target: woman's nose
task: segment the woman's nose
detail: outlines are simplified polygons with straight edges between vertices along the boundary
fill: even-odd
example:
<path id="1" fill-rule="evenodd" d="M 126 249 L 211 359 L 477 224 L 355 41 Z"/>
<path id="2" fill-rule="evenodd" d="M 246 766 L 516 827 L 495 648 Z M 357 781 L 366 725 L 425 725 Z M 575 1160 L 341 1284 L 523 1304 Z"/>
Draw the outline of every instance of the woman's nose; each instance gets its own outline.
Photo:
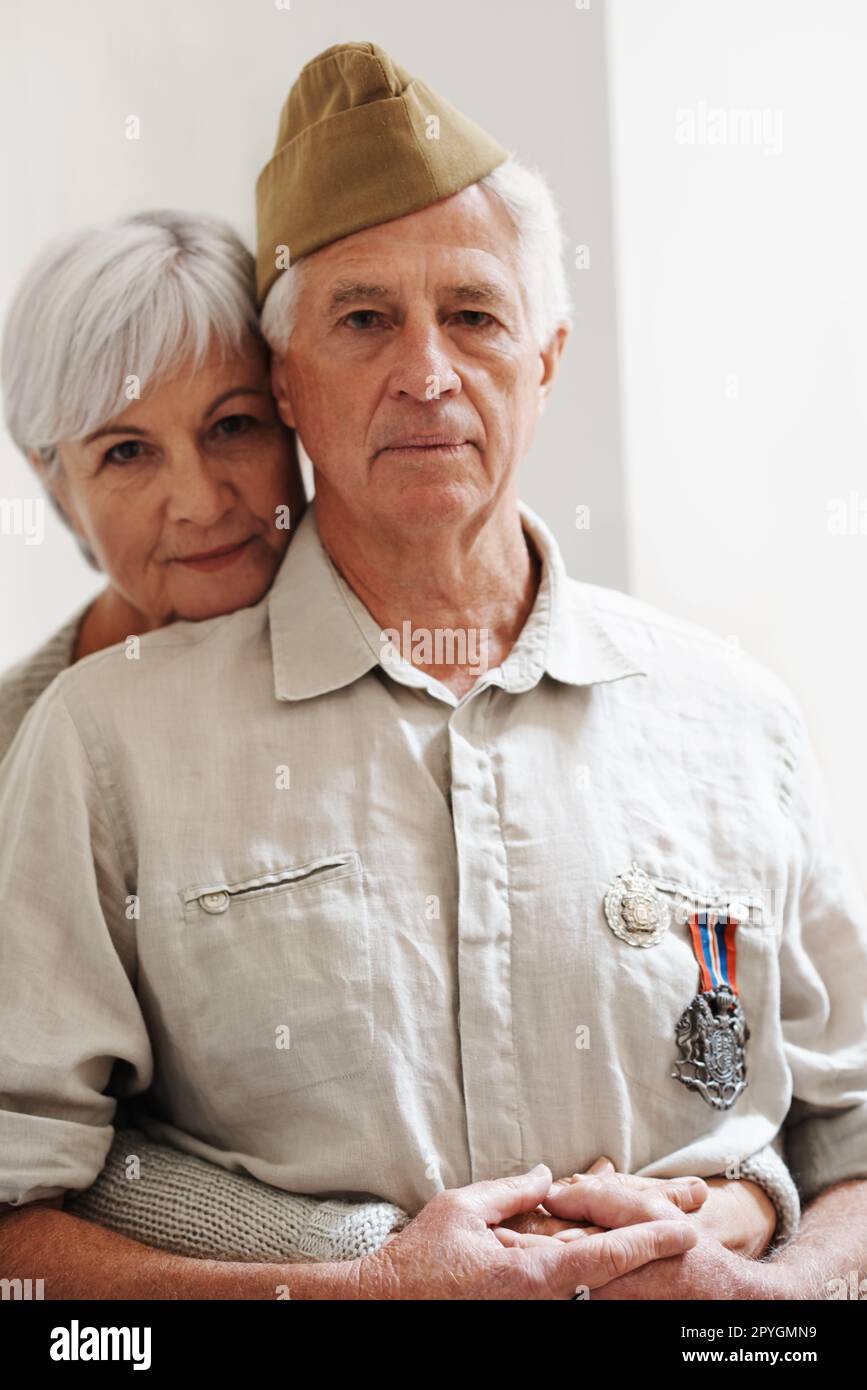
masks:
<path id="1" fill-rule="evenodd" d="M 202 527 L 214 526 L 231 508 L 234 502 L 234 490 L 225 478 L 216 471 L 206 452 L 197 446 L 192 445 L 175 451 L 166 470 L 168 491 L 167 504 L 168 517 L 173 522 L 188 521 Z"/>

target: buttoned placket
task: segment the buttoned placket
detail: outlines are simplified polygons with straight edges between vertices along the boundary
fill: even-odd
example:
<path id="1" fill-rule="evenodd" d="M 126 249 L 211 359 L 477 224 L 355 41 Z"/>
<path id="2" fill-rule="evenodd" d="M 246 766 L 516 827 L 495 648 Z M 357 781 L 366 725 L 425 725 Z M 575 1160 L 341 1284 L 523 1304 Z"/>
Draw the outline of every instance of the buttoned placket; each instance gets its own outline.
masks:
<path id="1" fill-rule="evenodd" d="M 539 589 L 532 614 L 504 663 L 486 673 L 460 698 L 444 684 L 401 657 L 387 661 L 374 645 L 374 625 L 356 597 L 345 591 L 346 599 L 381 668 L 391 679 L 452 707 L 447 723 L 451 813 L 457 862 L 457 945 L 460 1048 L 468 1149 L 472 1182 L 494 1174 L 521 1171 L 525 1166 L 520 1118 L 519 1074 L 513 1023 L 512 939 L 513 930 L 506 851 L 494 765 L 488 749 L 494 746 L 490 726 L 499 702 L 529 690 L 542 678 L 550 624 L 550 585 L 546 577 Z"/>
<path id="2" fill-rule="evenodd" d="M 449 719 L 449 751 L 451 770 L 452 811 L 458 871 L 458 958 L 460 1043 L 468 1142 L 473 1182 L 496 1173 L 519 1171 L 523 1165 L 522 1138 L 519 1116 L 519 1088 L 512 1005 L 512 931 L 507 858 L 500 819 L 499 800 L 487 733 L 495 702 L 503 696 L 488 679 L 460 701 Z"/>
<path id="3" fill-rule="evenodd" d="M 447 721 L 451 811 L 457 861 L 457 942 L 460 1051 L 471 1177 L 475 1182 L 496 1173 L 520 1171 L 524 1163 L 519 1101 L 519 1083 L 512 1008 L 512 919 L 509 895 L 508 864 L 493 763 L 489 753 L 489 725 L 499 699 L 510 698 L 498 687 L 529 689 L 541 676 L 541 667 L 513 648 L 512 670 L 521 673 L 510 680 L 503 664 L 487 673 L 459 699 L 447 686 L 403 660 L 380 663 L 390 678 L 453 707 Z"/>

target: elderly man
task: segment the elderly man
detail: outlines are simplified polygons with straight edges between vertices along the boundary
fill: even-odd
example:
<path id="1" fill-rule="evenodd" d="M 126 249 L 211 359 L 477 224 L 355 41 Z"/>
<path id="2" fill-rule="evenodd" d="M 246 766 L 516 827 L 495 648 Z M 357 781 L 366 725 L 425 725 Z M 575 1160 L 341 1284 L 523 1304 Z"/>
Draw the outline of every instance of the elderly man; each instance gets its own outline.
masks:
<path id="1" fill-rule="evenodd" d="M 571 1297 L 583 1285 L 599 1298 L 826 1297 L 831 1281 L 867 1264 L 867 1079 L 864 907 L 833 859 L 822 815 L 818 776 L 800 714 L 775 679 L 711 635 L 620 595 L 569 580 L 551 533 L 517 497 L 516 472 L 556 375 L 568 329 L 556 220 L 543 184 L 372 44 L 332 48 L 304 69 L 283 110 L 275 155 L 259 181 L 259 278 L 278 406 L 312 458 L 317 491 L 267 600 L 223 619 L 148 634 L 135 661 L 115 647 L 66 672 L 31 713 L 3 769 L 4 1053 L 17 1049 L 4 1086 L 0 1196 L 20 1208 L 4 1222 L 22 1274 L 51 1272 L 55 1291 L 259 1296 L 281 1286 L 294 1297 Z M 376 1194 L 420 1214 L 375 1256 L 343 1266 L 237 1268 L 161 1256 L 38 1204 L 94 1181 L 110 1144 L 114 1096 L 148 1098 L 141 1126 L 192 1152 L 295 1192 Z M 787 1122 L 793 1170 L 809 1203 L 798 1234 L 771 1256 L 721 1235 L 771 1196 L 793 1232 L 779 1138 Z M 550 1186 L 605 1153 L 618 1172 Z"/>

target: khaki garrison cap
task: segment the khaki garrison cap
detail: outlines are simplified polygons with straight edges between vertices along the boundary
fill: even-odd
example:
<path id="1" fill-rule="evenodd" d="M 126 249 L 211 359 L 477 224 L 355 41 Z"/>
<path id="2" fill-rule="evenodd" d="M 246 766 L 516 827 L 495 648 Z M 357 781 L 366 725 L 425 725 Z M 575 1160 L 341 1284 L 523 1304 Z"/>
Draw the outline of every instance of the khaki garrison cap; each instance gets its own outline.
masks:
<path id="1" fill-rule="evenodd" d="M 289 264 L 353 232 L 416 212 L 479 181 L 508 158 L 508 152 L 479 127 L 395 63 L 385 51 L 373 43 L 349 43 L 331 47 L 303 67 L 282 108 L 274 154 L 257 180 L 257 289 L 260 306 L 279 273 L 278 247 L 289 247 Z"/>

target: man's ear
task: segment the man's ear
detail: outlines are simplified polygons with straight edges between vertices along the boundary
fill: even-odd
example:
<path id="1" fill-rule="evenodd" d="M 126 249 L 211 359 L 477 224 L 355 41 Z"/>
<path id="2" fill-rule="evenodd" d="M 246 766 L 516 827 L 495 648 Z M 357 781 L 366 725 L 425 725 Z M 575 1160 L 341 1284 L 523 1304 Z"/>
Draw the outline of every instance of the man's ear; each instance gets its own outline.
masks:
<path id="1" fill-rule="evenodd" d="M 291 428 L 296 428 L 296 420 L 288 388 L 288 366 L 285 356 L 274 352 L 271 358 L 270 371 L 272 392 L 276 401 L 278 412 L 284 424 Z"/>
<path id="2" fill-rule="evenodd" d="M 571 332 L 571 325 L 565 323 L 558 326 L 549 342 L 540 352 L 540 367 L 539 400 L 540 410 L 544 408 L 557 376 L 562 355 Z"/>

